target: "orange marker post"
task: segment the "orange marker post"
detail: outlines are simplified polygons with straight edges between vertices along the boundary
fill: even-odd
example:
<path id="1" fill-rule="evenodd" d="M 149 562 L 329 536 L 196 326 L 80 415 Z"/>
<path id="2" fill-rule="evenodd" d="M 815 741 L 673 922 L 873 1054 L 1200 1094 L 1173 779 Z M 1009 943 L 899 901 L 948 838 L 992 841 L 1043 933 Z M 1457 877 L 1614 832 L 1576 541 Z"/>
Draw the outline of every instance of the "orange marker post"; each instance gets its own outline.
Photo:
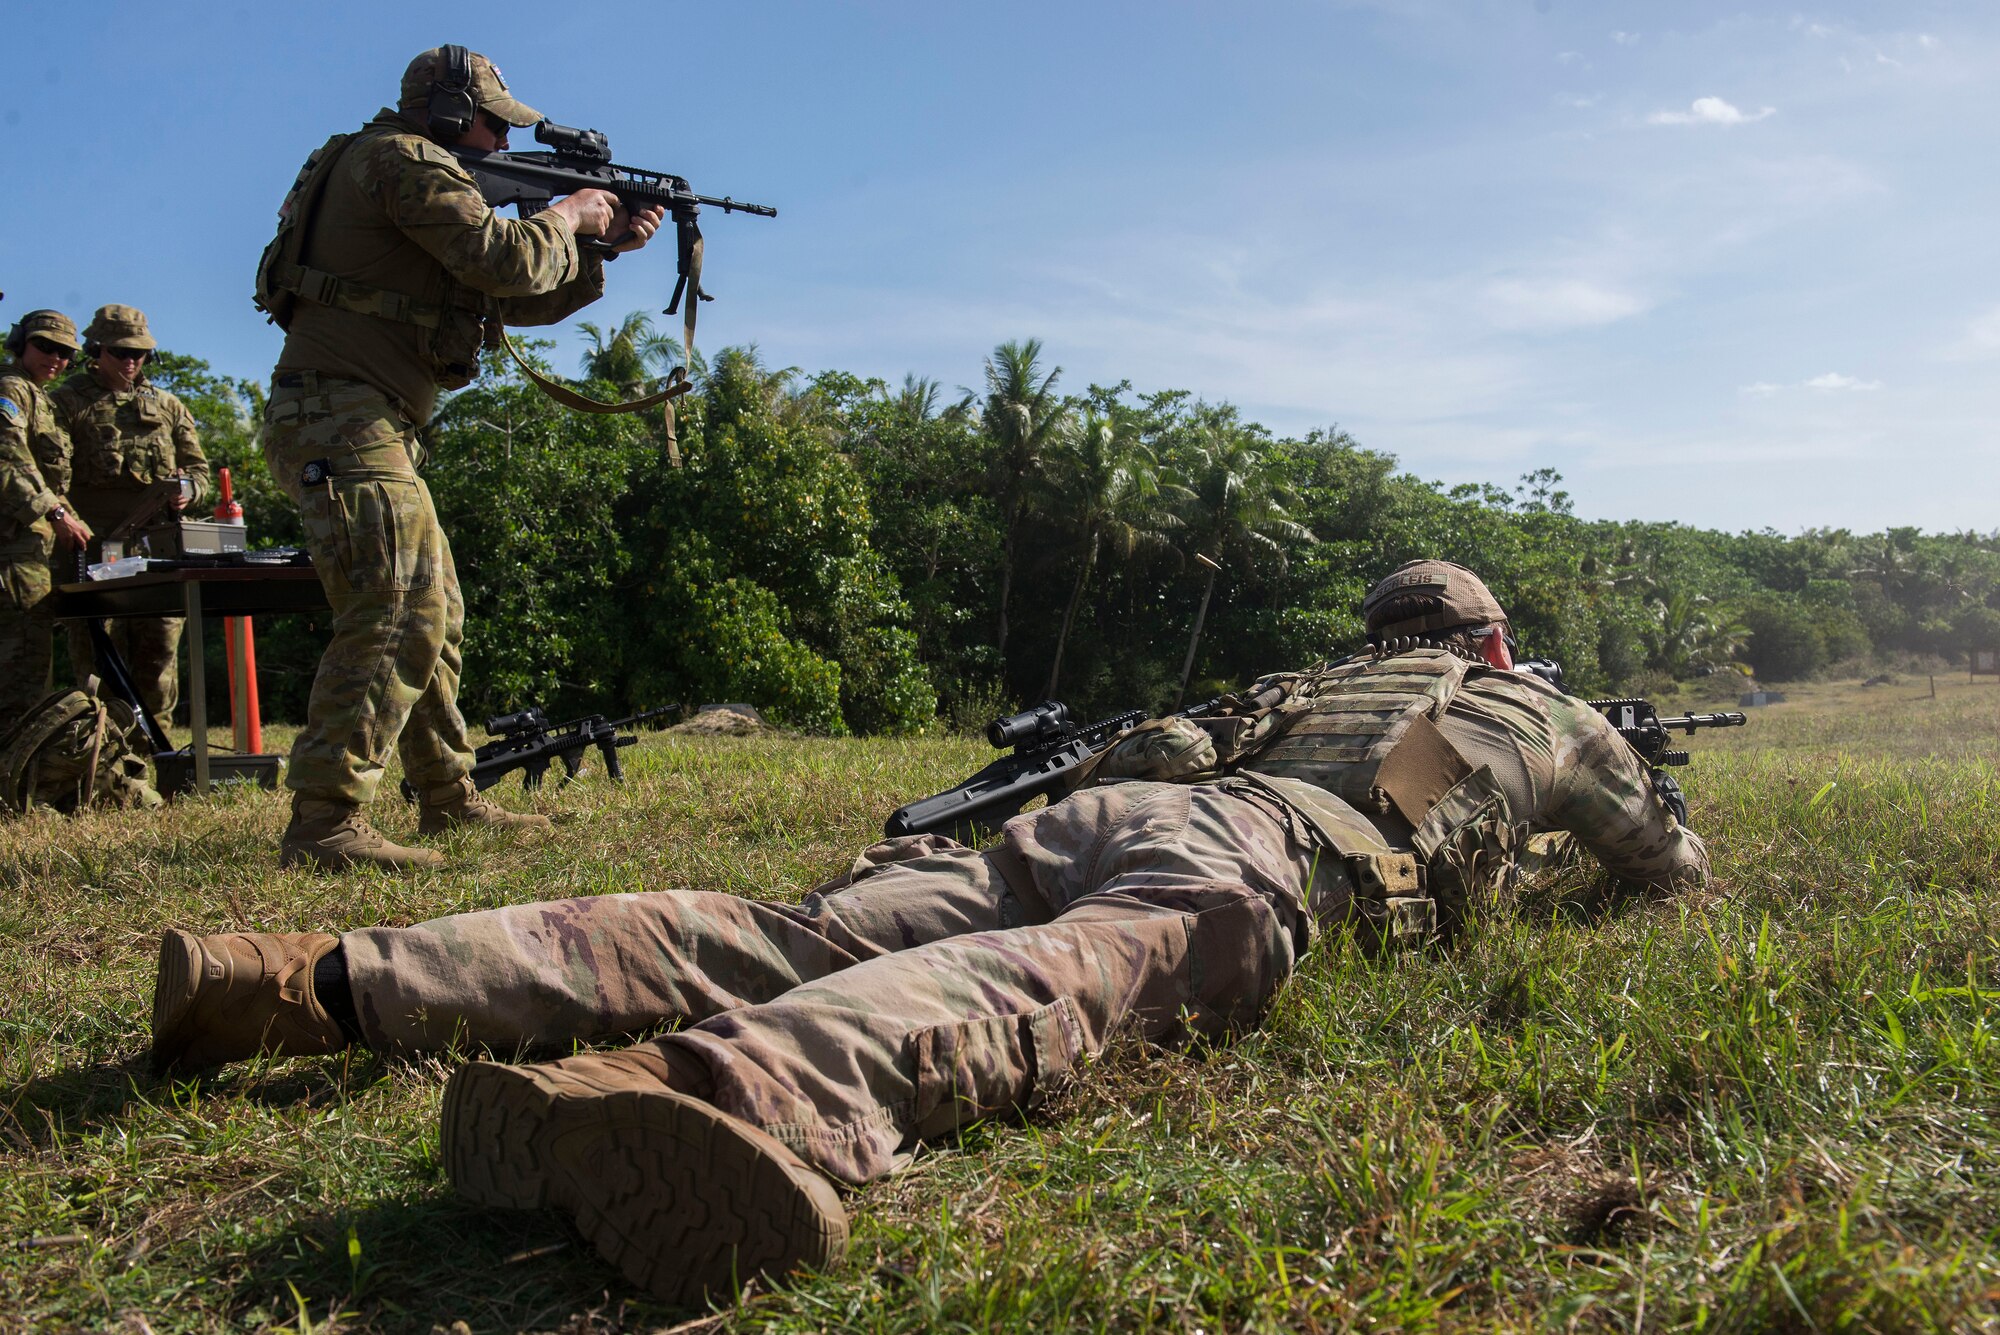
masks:
<path id="1" fill-rule="evenodd" d="M 252 624 L 248 617 L 225 618 L 225 642 L 228 664 L 235 749 L 240 753 L 262 754 L 262 740 Z M 217 472 L 220 495 L 212 516 L 219 522 L 240 525 L 244 523 L 242 505 L 234 499 L 229 469 L 223 468 Z"/>

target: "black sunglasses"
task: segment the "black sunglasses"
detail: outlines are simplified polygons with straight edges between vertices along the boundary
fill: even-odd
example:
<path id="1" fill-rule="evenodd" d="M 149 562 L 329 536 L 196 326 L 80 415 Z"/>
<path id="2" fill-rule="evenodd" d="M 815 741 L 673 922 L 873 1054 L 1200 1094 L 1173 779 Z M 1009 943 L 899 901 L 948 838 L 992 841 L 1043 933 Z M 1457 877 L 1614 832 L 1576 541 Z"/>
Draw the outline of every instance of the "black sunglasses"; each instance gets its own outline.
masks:
<path id="1" fill-rule="evenodd" d="M 42 354 L 65 360 L 73 360 L 75 356 L 75 350 L 41 338 L 32 338 L 29 345 Z"/>
<path id="2" fill-rule="evenodd" d="M 113 347 L 104 350 L 104 355 L 121 360 L 134 360 L 143 361 L 148 357 L 148 350 L 135 348 Z"/>

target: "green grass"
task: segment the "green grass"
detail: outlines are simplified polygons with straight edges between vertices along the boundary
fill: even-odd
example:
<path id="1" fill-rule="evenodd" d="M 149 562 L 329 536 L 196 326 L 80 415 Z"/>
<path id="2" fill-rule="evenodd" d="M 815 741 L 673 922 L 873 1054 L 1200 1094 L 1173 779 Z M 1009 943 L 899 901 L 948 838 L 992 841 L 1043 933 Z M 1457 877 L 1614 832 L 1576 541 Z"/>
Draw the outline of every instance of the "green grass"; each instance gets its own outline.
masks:
<path id="1" fill-rule="evenodd" d="M 1163 1056 L 1120 1045 L 1028 1123 L 979 1125 L 854 1197 L 855 1241 L 846 1265 L 782 1291 L 754 1292 L 699 1330 L 1950 1330 L 2000 1328 L 2000 765 L 2000 687 L 1957 680 L 1805 690 L 1738 733 L 1697 738 L 1687 785 L 1719 872 L 1712 891 L 1670 903 L 1606 908 L 1576 870 L 1496 908 L 1454 956 L 1373 962 L 1331 941 L 1309 956 L 1262 1031 L 1229 1049 Z M 555 1216 L 475 1211 L 451 1198 L 436 1162 L 435 1107 L 451 1061 L 304 1060 L 238 1068 L 199 1083 L 156 1082 L 143 1067 L 154 942 L 160 926 L 336 929 L 552 896 L 688 884 L 785 899 L 843 866 L 894 804 L 962 775 L 984 748 L 966 741 L 676 740 L 658 735 L 630 752 L 624 789 L 590 779 L 538 801 L 564 821 L 554 845 L 524 853 L 460 843 L 447 873 L 413 879 L 318 877 L 275 870 L 282 803 L 255 793 L 184 803 L 165 813 L 0 823 L 0 1329 L 503 1331 L 651 1330 L 693 1317 L 645 1304 Z M 387 801 L 377 809 L 391 834 L 412 831 L 411 813 Z"/>

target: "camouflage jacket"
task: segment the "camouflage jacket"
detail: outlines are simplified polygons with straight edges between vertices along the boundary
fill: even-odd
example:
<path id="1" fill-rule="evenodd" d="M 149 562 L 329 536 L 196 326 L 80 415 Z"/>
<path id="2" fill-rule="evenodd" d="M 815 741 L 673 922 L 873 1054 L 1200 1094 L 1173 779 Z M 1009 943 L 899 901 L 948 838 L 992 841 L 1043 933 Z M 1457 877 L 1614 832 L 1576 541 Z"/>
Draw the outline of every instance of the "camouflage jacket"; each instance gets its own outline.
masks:
<path id="1" fill-rule="evenodd" d="M 1440 650 L 1423 649 L 1264 678 L 1246 696 L 1282 687 L 1282 704 L 1243 717 L 1155 720 L 1123 738 L 1095 762 L 1082 782 L 1139 779 L 1201 781 L 1232 773 L 1255 777 L 1335 843 L 1418 849 L 1426 858 L 1463 823 L 1489 825 L 1488 855 L 1510 857 L 1524 835 L 1565 831 L 1622 880 L 1666 889 L 1702 884 L 1709 874 L 1706 850 L 1697 835 L 1679 825 L 1659 800 L 1645 763 L 1598 711 L 1529 674 L 1468 663 Z"/>
<path id="2" fill-rule="evenodd" d="M 1295 719 L 1329 709 L 1345 696 L 1341 731 L 1357 726 L 1356 715 L 1394 712 L 1399 695 L 1415 698 L 1414 685 L 1427 679 L 1412 669 L 1448 668 L 1449 688 L 1434 688 L 1423 711 L 1468 767 L 1488 770 L 1505 801 L 1508 818 L 1522 833 L 1566 831 L 1620 880 L 1663 888 L 1697 885 L 1707 880 L 1708 859 L 1700 838 L 1676 822 L 1657 796 L 1647 766 L 1601 713 L 1531 674 L 1462 663 L 1437 649 L 1370 659 L 1325 675 L 1303 674 L 1285 708 Z M 1311 774 L 1309 765 L 1295 772 L 1325 788 L 1339 786 Z M 1265 770 L 1264 760 L 1249 758 L 1246 767 Z"/>
<path id="3" fill-rule="evenodd" d="M 109 389 L 88 368 L 69 377 L 48 396 L 72 445 L 72 475 L 68 492 L 85 523 L 102 536 L 124 520 L 137 492 L 182 470 L 197 483 L 196 503 L 205 495 L 210 472 L 191 411 L 174 395 L 142 379 L 130 392 Z"/>
<path id="4" fill-rule="evenodd" d="M 494 321 L 527 326 L 561 322 L 603 294 L 602 259 L 581 253 L 563 221 L 547 215 L 521 220 L 499 218 L 452 154 L 425 136 L 418 122 L 386 108 L 344 145 L 313 216 L 301 261 L 312 268 L 443 310 L 434 327 L 300 300 L 276 371 L 311 371 L 372 384 L 420 424 L 431 416 L 438 387 L 463 384 L 475 374 L 487 324 Z"/>
<path id="5" fill-rule="evenodd" d="M 0 365 L 0 561 L 23 560 L 47 562 L 53 549 L 53 531 L 46 515 L 54 508 L 67 505 L 70 445 L 43 389 L 34 383 L 16 361 Z"/>

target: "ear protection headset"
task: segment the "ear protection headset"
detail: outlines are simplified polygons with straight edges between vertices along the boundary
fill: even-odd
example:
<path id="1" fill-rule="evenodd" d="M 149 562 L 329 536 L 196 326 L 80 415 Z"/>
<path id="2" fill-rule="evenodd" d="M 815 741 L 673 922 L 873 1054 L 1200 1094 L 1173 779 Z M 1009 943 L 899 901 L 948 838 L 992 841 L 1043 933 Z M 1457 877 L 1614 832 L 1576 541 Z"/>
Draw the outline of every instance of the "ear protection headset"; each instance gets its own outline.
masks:
<path id="1" fill-rule="evenodd" d="M 440 47 L 438 74 L 433 83 L 427 109 L 431 131 L 441 138 L 454 138 L 469 131 L 474 124 L 477 108 L 471 93 L 471 74 L 468 48 L 453 44 Z"/>
<path id="2" fill-rule="evenodd" d="M 4 349 L 10 354 L 18 358 L 24 355 L 26 346 L 26 334 L 18 320 L 9 330 L 5 338 Z"/>

